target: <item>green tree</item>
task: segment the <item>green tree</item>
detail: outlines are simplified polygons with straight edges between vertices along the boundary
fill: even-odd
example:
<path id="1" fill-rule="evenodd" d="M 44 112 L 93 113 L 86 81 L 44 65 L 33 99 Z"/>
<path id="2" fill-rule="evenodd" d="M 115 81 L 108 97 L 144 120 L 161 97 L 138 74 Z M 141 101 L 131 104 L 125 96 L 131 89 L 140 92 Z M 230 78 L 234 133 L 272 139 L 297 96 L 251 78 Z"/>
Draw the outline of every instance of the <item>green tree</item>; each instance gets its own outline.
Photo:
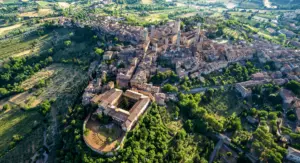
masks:
<path id="1" fill-rule="evenodd" d="M 0 88 L 0 97 L 8 94 L 9 93 L 7 89 L 5 88 Z"/>
<path id="2" fill-rule="evenodd" d="M 40 104 L 39 109 L 42 114 L 45 115 L 50 111 L 51 107 L 51 105 L 49 101 L 47 100 L 46 100 Z"/>
<path id="3" fill-rule="evenodd" d="M 178 88 L 174 86 L 171 85 L 171 84 L 167 84 L 163 86 L 162 89 L 164 92 L 171 92 L 175 93 L 178 92 Z"/>
<path id="4" fill-rule="evenodd" d="M 286 88 L 290 90 L 294 93 L 298 95 L 300 95 L 300 83 L 294 80 L 293 80 L 289 82 L 288 82 L 286 86 Z"/>
<path id="5" fill-rule="evenodd" d="M 105 51 L 100 48 L 97 48 L 96 46 L 95 50 L 95 54 L 99 55 L 100 57 L 104 52 Z"/>
<path id="6" fill-rule="evenodd" d="M 12 109 L 11 108 L 10 104 L 5 104 L 3 107 L 4 112 L 5 111 L 8 110 Z"/>
<path id="7" fill-rule="evenodd" d="M 64 41 L 64 45 L 68 47 L 72 44 L 71 40 L 66 40 L 68 41 Z"/>

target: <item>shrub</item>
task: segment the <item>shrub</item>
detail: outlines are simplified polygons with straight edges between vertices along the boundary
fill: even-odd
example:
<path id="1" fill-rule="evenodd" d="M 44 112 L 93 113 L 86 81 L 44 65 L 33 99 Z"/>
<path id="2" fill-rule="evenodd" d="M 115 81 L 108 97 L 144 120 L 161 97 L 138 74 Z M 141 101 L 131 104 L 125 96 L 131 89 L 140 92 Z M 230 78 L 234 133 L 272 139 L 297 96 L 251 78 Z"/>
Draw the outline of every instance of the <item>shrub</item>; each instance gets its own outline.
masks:
<path id="1" fill-rule="evenodd" d="M 4 112 L 6 110 L 10 110 L 11 108 L 12 107 L 8 104 L 5 104 L 3 107 Z"/>

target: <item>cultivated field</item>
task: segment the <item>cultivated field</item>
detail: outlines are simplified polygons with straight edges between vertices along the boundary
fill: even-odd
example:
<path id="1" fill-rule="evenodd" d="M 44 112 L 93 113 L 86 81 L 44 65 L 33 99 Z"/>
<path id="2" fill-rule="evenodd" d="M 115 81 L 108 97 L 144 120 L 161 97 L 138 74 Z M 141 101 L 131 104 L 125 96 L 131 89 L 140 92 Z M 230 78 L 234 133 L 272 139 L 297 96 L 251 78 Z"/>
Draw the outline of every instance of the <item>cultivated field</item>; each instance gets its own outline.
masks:
<path id="1" fill-rule="evenodd" d="M 54 64 L 37 73 L 32 77 L 22 83 L 21 87 L 27 90 L 32 89 L 36 85 L 37 85 L 40 80 L 45 80 L 47 84 L 45 87 L 39 89 L 35 89 L 28 91 L 24 93 L 26 95 L 16 95 L 16 97 L 13 97 L 11 101 L 16 102 L 20 106 L 29 109 L 35 107 L 43 101 L 48 99 L 55 99 L 59 96 L 63 94 L 67 94 L 73 90 L 86 78 L 84 73 L 76 66 L 59 64 Z"/>
<path id="2" fill-rule="evenodd" d="M 6 4 L 10 4 L 18 2 L 18 0 L 3 0 L 3 3 Z"/>
<path id="3" fill-rule="evenodd" d="M 51 43 L 52 38 L 53 40 L 54 32 L 49 32 L 51 33 L 45 33 L 44 35 L 40 36 L 36 34 L 33 34 L 26 37 L 20 37 L 22 36 L 17 37 L 7 40 L 0 41 L 0 60 L 2 60 L 6 59 L 10 57 L 18 57 L 27 56 L 33 54 L 39 54 L 39 53 L 47 50 L 52 46 Z M 58 36 L 57 41 L 60 41 L 64 39 L 66 39 L 69 37 L 68 33 L 72 30 L 62 29 L 57 29 L 56 31 Z"/>
<path id="4" fill-rule="evenodd" d="M 35 11 L 27 12 L 19 14 L 20 17 L 41 17 L 46 16 L 50 14 L 52 14 L 55 12 L 51 9 L 41 9 L 37 12 Z"/>
<path id="5" fill-rule="evenodd" d="M 49 4 L 52 4 L 46 1 L 36 1 L 37 4 L 42 8 L 49 8 L 50 7 Z"/>
<path id="6" fill-rule="evenodd" d="M 0 28 L 0 35 L 1 35 L 10 31 L 18 28 L 22 26 L 22 24 L 16 24 L 11 26 Z"/>
<path id="7" fill-rule="evenodd" d="M 41 37 L 37 36 L 32 36 L 24 39 L 19 37 L 12 39 L 0 42 L 0 60 L 2 60 L 13 56 L 17 57 L 18 56 L 22 56 L 27 55 L 31 53 L 35 50 L 38 50 L 35 48 L 40 48 L 42 41 L 46 41 L 45 42 L 51 38 L 47 36 L 49 35 L 46 35 Z"/>
<path id="8" fill-rule="evenodd" d="M 0 152 L 1 156 L 6 151 L 9 149 L 9 143 L 12 142 L 12 137 L 17 134 L 23 136 L 30 133 L 33 129 L 36 126 L 41 123 L 43 116 L 35 110 L 27 111 L 23 111 L 16 107 L 16 108 L 13 109 L 9 111 L 1 113 L 0 116 L 0 126 L 1 124 L 0 133 Z"/>
<path id="9" fill-rule="evenodd" d="M 142 0 L 142 3 L 145 4 L 152 4 L 153 3 L 152 0 Z"/>
<path id="10" fill-rule="evenodd" d="M 58 6 L 61 8 L 66 9 L 64 8 L 69 8 L 70 4 L 66 2 L 58 2 Z"/>
<path id="11" fill-rule="evenodd" d="M 72 65 L 57 64 L 53 64 L 37 73 L 29 79 L 23 82 L 21 86 L 28 91 L 18 94 L 6 99 L 0 100 L 0 108 L 2 108 L 4 104 L 10 104 L 13 108 L 10 110 L 0 112 L 0 126 L 1 124 L 0 133 L 0 154 L 3 154 L 8 149 L 8 145 L 11 140 L 13 135 L 18 134 L 22 136 L 25 136 L 32 132 L 34 127 L 38 124 L 42 123 L 43 116 L 38 112 L 38 107 L 41 102 L 48 100 L 53 99 L 54 101 L 51 108 L 51 114 L 56 117 L 58 113 L 64 113 L 71 104 L 73 103 L 81 89 L 83 82 L 87 82 L 87 77 L 83 71 L 79 67 Z M 43 80 L 47 81 L 47 86 L 40 88 L 33 88 L 39 80 Z M 17 143 L 16 148 L 19 147 Z M 23 144 L 21 148 L 24 148 Z"/>

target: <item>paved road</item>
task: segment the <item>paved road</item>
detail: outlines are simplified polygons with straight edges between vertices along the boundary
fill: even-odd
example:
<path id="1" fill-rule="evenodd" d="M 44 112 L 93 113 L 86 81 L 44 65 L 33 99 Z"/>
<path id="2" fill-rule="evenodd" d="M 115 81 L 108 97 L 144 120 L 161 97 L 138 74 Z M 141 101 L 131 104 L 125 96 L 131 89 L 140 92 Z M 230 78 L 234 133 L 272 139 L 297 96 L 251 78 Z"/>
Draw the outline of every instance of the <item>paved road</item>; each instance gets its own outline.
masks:
<path id="1" fill-rule="evenodd" d="M 221 88 L 222 87 L 227 88 L 233 85 L 231 84 L 227 84 L 229 85 L 218 86 L 204 87 L 200 87 L 191 89 L 189 92 L 185 92 L 185 93 L 192 94 L 204 92 L 209 89 L 211 88 L 216 89 Z"/>
<path id="2" fill-rule="evenodd" d="M 215 157 L 218 153 L 223 144 L 223 141 L 224 140 L 220 139 L 215 147 L 213 152 L 211 153 L 209 163 L 212 163 L 213 162 Z"/>

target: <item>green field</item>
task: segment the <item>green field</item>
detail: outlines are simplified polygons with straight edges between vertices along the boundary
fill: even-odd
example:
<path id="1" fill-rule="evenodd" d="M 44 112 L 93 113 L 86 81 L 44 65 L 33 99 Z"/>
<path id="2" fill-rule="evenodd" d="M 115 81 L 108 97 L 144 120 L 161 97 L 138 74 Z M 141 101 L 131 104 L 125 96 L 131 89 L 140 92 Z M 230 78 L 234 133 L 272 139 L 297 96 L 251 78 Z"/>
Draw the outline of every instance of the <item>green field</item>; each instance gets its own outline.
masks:
<path id="1" fill-rule="evenodd" d="M 0 41 L 0 60 L 4 60 L 10 57 L 16 57 L 27 56 L 33 54 L 37 54 L 47 50 L 52 46 L 51 43 L 52 38 L 53 40 L 54 33 L 53 31 L 49 32 L 45 32 L 42 30 L 43 34 L 41 35 L 37 34 L 37 32 L 35 32 L 29 36 L 25 37 L 18 36 L 11 39 L 7 40 Z M 69 37 L 68 35 L 71 30 L 61 28 L 61 29 L 54 30 L 58 33 L 56 34 L 60 37 L 57 38 L 58 40 L 63 39 L 65 39 Z"/>
<path id="2" fill-rule="evenodd" d="M 45 1 L 36 1 L 37 4 L 42 8 L 49 8 L 50 6 L 48 5 L 52 3 Z"/>
<path id="3" fill-rule="evenodd" d="M 0 140 L 1 138 L 0 145 L 0 153 L 1 155 L 10 148 L 9 143 L 13 141 L 12 140 L 13 135 L 17 134 L 23 136 L 31 132 L 34 127 L 41 123 L 43 116 L 34 110 L 30 111 L 23 111 L 18 108 L 16 108 L 4 113 L 0 114 L 1 117 L 0 122 L 1 127 L 0 130 Z"/>
<path id="4" fill-rule="evenodd" d="M 270 0 L 270 2 L 283 5 L 286 5 L 290 3 L 291 4 L 300 4 L 300 1 L 297 0 L 293 0 L 292 2 L 289 0 Z"/>
<path id="5" fill-rule="evenodd" d="M 20 2 L 17 0 L 3 0 L 3 3 L 6 4 L 10 4 Z"/>

